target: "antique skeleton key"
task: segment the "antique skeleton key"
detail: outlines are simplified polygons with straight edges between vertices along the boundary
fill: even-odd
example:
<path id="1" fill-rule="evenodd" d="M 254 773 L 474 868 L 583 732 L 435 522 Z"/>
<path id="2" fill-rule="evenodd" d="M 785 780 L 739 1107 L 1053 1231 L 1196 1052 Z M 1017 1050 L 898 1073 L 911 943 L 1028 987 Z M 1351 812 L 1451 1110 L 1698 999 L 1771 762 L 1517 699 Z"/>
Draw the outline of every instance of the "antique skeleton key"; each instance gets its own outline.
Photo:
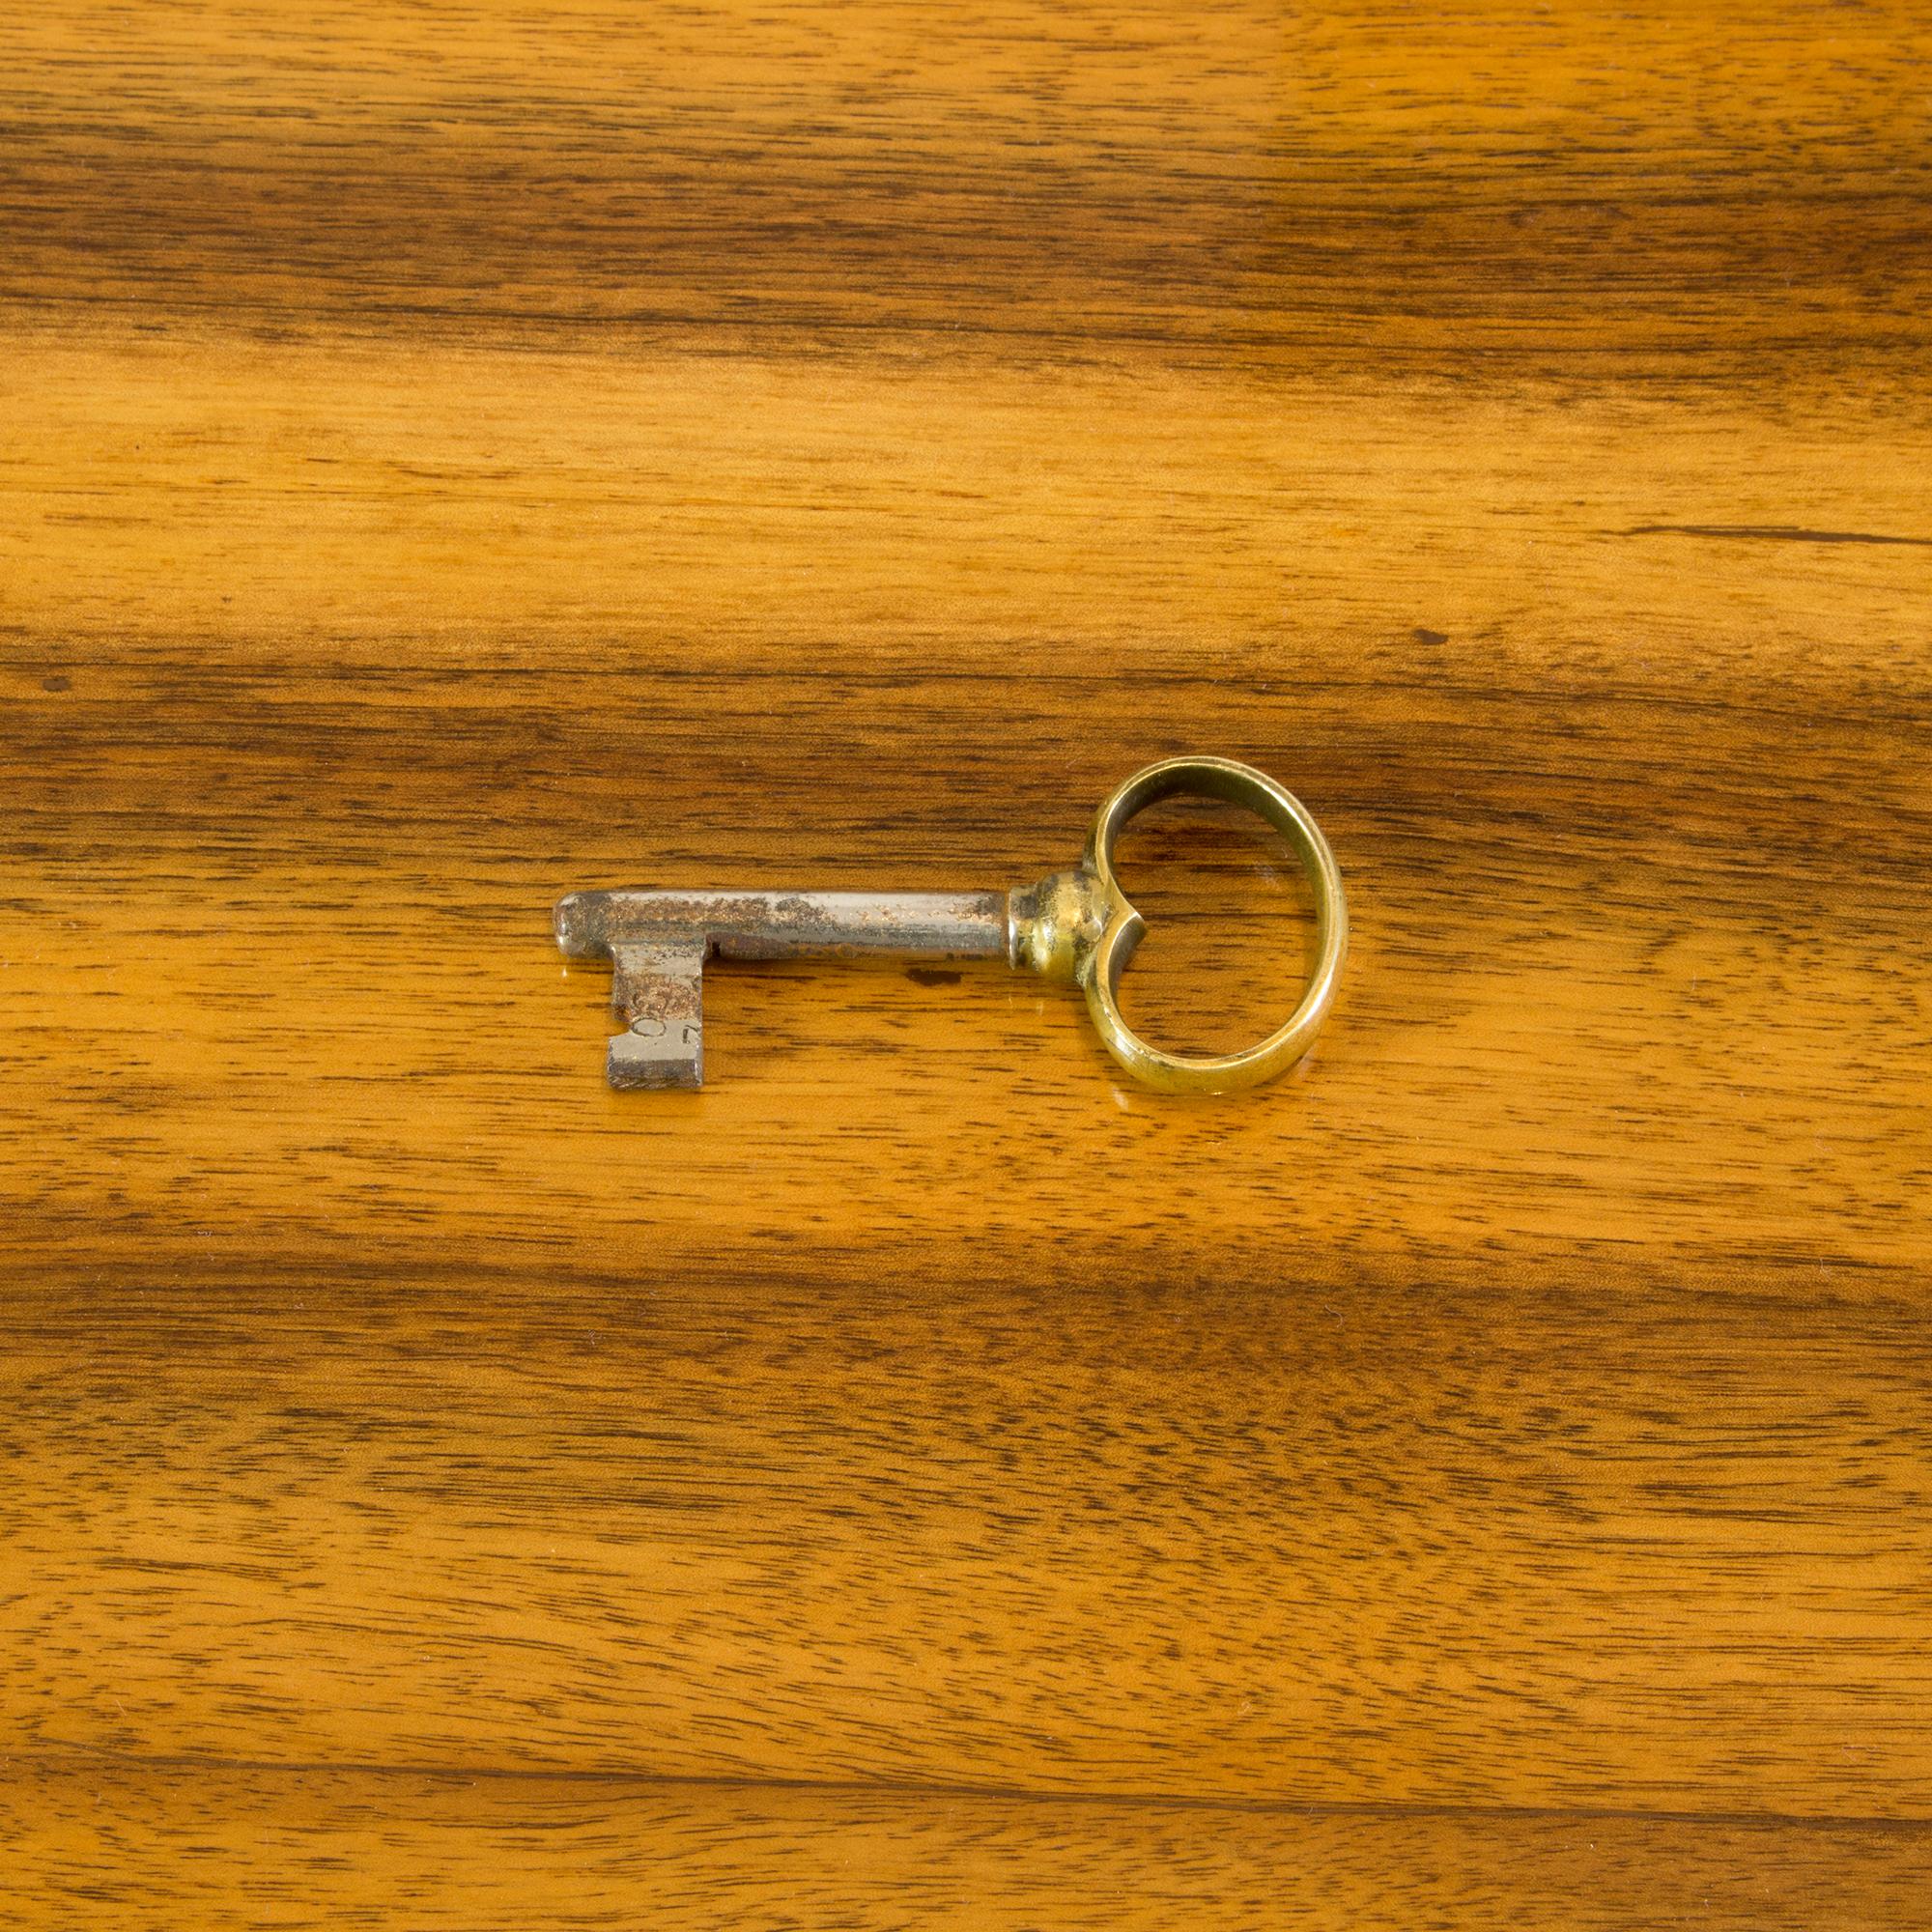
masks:
<path id="1" fill-rule="evenodd" d="M 1081 866 L 1013 892 L 924 893 L 614 890 L 573 893 L 554 907 L 559 948 L 572 957 L 609 957 L 613 967 L 611 1005 L 628 1029 L 609 1042 L 608 1079 L 616 1088 L 697 1088 L 702 1082 L 701 973 L 706 959 L 889 955 L 928 959 L 993 957 L 1081 987 L 1103 1042 L 1124 1067 L 1151 1087 L 1169 1092 L 1226 1093 L 1258 1084 L 1290 1067 L 1306 1053 L 1332 1003 L 1347 948 L 1347 912 L 1341 879 L 1329 845 L 1303 805 L 1253 767 L 1219 757 L 1188 755 L 1151 765 L 1123 782 L 1099 809 Z M 1141 810 L 1161 799 L 1185 792 L 1247 806 L 1278 828 L 1294 848 L 1314 887 L 1318 959 L 1299 1005 L 1284 1026 L 1254 1046 L 1225 1056 L 1180 1056 L 1153 1048 L 1131 1032 L 1116 1004 L 1120 977 L 1144 932 L 1144 922 L 1114 881 L 1113 852 L 1122 830 Z"/>

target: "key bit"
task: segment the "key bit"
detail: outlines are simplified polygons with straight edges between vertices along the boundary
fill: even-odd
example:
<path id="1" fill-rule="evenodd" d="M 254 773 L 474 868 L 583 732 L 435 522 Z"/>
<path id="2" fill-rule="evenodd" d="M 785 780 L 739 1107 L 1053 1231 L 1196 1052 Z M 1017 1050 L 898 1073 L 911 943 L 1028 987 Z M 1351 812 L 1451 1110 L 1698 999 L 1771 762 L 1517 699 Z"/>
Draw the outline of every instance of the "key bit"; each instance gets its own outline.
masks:
<path id="1" fill-rule="evenodd" d="M 696 1089 L 702 1085 L 702 972 L 707 959 L 894 956 L 914 959 L 998 958 L 1081 987 L 1103 1041 L 1123 1066 L 1148 1084 L 1167 1092 L 1220 1093 L 1256 1085 L 1303 1057 L 1332 1004 L 1347 947 L 1347 913 L 1341 879 L 1327 842 L 1304 807 L 1264 774 L 1229 759 L 1194 755 L 1151 765 L 1122 784 L 1099 810 L 1081 866 L 1016 892 L 920 893 L 610 890 L 571 893 L 554 909 L 556 942 L 568 957 L 609 957 L 612 966 L 611 1005 L 627 1030 L 609 1041 L 607 1074 L 612 1088 Z M 1117 1004 L 1118 981 L 1146 927 L 1113 878 L 1113 849 L 1122 828 L 1146 806 L 1178 793 L 1198 793 L 1249 807 L 1284 832 L 1307 869 L 1315 890 L 1318 956 L 1314 974 L 1293 1016 L 1265 1040 L 1233 1055 L 1179 1056 L 1151 1047 L 1127 1028 Z"/>

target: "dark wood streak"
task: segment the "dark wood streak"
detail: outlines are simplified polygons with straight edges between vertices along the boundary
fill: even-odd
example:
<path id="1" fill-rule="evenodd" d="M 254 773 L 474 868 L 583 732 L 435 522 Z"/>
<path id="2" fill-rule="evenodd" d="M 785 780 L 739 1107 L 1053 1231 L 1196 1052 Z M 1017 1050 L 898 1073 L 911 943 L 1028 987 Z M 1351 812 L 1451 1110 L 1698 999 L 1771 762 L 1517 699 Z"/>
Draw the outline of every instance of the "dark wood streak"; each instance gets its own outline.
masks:
<path id="1" fill-rule="evenodd" d="M 1854 531 L 1814 530 L 1786 526 L 1772 526 L 1656 524 L 1635 526 L 1619 533 L 1626 536 L 1670 534 L 1736 540 L 1837 544 L 1889 545 L 1932 548 L 1932 538 Z"/>
<path id="2" fill-rule="evenodd" d="M 297 1921 L 448 1927 L 604 1926 L 647 1908 L 654 1923 L 675 1927 L 747 1923 L 781 1858 L 785 1884 L 760 1923 L 866 1932 L 917 1918 L 1007 1932 L 1052 1922 L 1073 1927 L 1289 1924 L 1401 1932 L 1431 1922 L 1469 1928 L 1687 1923 L 1749 1932 L 1922 1926 L 1922 1834 L 1895 1824 L 1633 1819 L 1626 1816 L 1242 1810 L 1094 1803 L 1050 1805 L 995 1796 L 631 1784 L 618 1781 L 192 1765 L 141 1769 L 93 1759 L 0 1779 L 0 1813 L 23 1871 L 69 1914 L 152 1923 L 159 1900 L 210 1926 L 258 1925 L 270 1914 Z M 64 1832 L 51 1822 L 69 1781 L 90 1789 L 90 1809 Z M 246 1833 L 254 1859 L 204 1856 L 229 1833 Z"/>
<path id="3" fill-rule="evenodd" d="M 1205 15 L 1117 0 L 1021 17 L 1000 8 L 873 8 L 858 30 L 799 5 L 634 12 L 575 3 L 516 33 L 489 6 L 448 5 L 419 16 L 270 21 L 242 9 L 151 24 L 103 9 L 79 58 L 46 59 L 59 29 L 12 27 L 8 299 L 23 319 L 110 311 L 275 330 L 666 341 L 704 328 L 713 347 L 783 343 L 863 355 L 894 335 L 1009 356 L 1151 346 L 1185 355 L 1393 357 L 1436 366 L 1504 350 L 1696 372 L 1885 359 L 1903 376 L 1925 347 L 1927 156 L 1907 76 L 1923 22 L 1907 7 L 1831 12 L 1756 5 L 1718 22 L 1653 12 L 1639 24 L 1512 6 L 1416 25 L 1406 9 L 1375 3 L 1306 20 L 1247 0 Z"/>
<path id="4" fill-rule="evenodd" d="M 5 1504 L 7 1541 L 30 1565 L 8 1698 L 27 1748 L 233 1758 L 404 1765 L 889 1780 L 1130 1796 L 1911 1815 L 1924 1776 L 1922 1597 L 1915 1582 L 1932 1428 L 1914 1284 L 1900 1274 L 1780 1296 L 1763 1273 L 1522 1262 L 1505 1272 L 1282 1257 L 1267 1276 L 1104 1279 L 1073 1263 L 1034 1286 L 1001 1268 L 976 1280 L 968 1230 L 938 1239 L 926 1264 L 827 1276 L 813 1264 L 658 1275 L 643 1259 L 601 1280 L 573 1265 L 515 1266 L 496 1269 L 251 1264 L 128 1271 L 125 1287 L 49 1284 L 7 1311 L 19 1482 Z"/>

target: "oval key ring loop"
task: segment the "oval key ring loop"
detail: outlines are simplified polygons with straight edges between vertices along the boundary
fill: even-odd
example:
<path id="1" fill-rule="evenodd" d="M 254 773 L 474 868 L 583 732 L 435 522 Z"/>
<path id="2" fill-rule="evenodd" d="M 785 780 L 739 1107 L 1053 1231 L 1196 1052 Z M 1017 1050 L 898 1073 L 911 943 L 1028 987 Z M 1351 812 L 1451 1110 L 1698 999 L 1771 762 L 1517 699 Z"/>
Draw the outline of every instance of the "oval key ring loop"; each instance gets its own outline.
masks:
<path id="1" fill-rule="evenodd" d="M 1145 768 L 1122 782 L 1098 810 L 1082 867 L 1096 880 L 1104 899 L 1105 923 L 1079 973 L 1094 1022 L 1109 1050 L 1127 1070 L 1151 1087 L 1170 1093 L 1219 1094 L 1253 1087 L 1286 1070 L 1308 1051 L 1334 1000 L 1347 949 L 1348 922 L 1342 879 L 1326 838 L 1302 804 L 1268 776 L 1245 764 L 1209 754 L 1170 758 Z M 1285 1024 L 1260 1042 L 1237 1052 L 1213 1056 L 1180 1056 L 1151 1046 L 1130 1029 L 1116 1003 L 1120 979 L 1146 930 L 1146 922 L 1122 892 L 1114 875 L 1113 857 L 1118 837 L 1140 811 L 1162 799 L 1182 794 L 1207 796 L 1249 809 L 1281 831 L 1293 845 L 1313 886 L 1318 942 L 1316 967 L 1298 1005 Z"/>

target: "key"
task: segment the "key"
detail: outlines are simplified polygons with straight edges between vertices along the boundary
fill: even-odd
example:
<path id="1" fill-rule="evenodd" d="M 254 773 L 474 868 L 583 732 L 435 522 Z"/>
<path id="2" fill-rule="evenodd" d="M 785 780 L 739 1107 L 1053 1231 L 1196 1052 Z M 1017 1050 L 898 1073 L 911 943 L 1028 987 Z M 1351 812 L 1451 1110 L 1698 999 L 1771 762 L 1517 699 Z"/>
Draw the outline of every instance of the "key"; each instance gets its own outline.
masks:
<path id="1" fill-rule="evenodd" d="M 1223 1094 L 1252 1087 L 1288 1069 L 1305 1055 L 1332 1006 L 1347 952 L 1348 913 L 1339 870 L 1326 839 L 1302 804 L 1266 775 L 1232 759 L 1200 755 L 1165 759 L 1131 776 L 1099 807 L 1081 865 L 1013 892 L 928 893 L 607 890 L 571 893 L 554 907 L 555 938 L 566 956 L 611 961 L 613 1009 L 626 1028 L 608 1043 L 607 1076 L 613 1089 L 695 1089 L 702 1085 L 702 975 L 706 960 L 891 956 L 920 959 L 995 958 L 1081 989 L 1103 1043 L 1127 1072 L 1160 1092 Z M 1112 855 L 1122 829 L 1146 807 L 1177 794 L 1197 794 L 1246 806 L 1283 832 L 1314 886 L 1317 936 L 1315 968 L 1295 1010 L 1280 1028 L 1253 1046 L 1226 1055 L 1183 1056 L 1153 1047 L 1130 1030 L 1117 1006 L 1119 981 L 1146 927 L 1115 881 Z"/>

